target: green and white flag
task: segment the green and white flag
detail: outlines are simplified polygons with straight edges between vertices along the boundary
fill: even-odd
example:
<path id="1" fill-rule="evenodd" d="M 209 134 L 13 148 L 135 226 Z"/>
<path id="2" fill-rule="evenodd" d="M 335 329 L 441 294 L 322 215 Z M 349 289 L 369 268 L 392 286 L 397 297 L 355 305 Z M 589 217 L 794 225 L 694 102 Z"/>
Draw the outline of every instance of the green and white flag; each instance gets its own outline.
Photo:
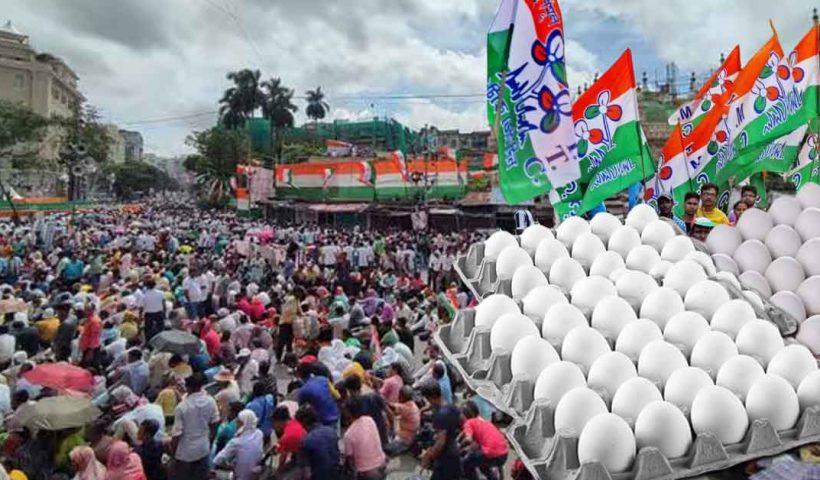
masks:
<path id="1" fill-rule="evenodd" d="M 500 106 L 498 102 L 500 98 L 499 94 L 503 80 L 503 73 L 507 68 L 507 63 L 512 33 L 512 29 L 517 0 L 502 0 L 502 1 L 487 35 L 487 91 L 488 97 L 487 112 L 490 128 L 496 130 L 497 110 Z"/>
<path id="2" fill-rule="evenodd" d="M 634 184 L 652 177 L 655 172 L 655 166 L 639 121 L 636 86 L 631 51 L 627 49 L 618 60 L 585 92 L 576 101 L 573 107 L 573 117 L 577 139 L 577 151 L 581 172 L 579 181 L 558 189 L 550 197 L 559 219 L 582 214 L 601 204 L 608 198 Z"/>
<path id="3" fill-rule="evenodd" d="M 503 1 L 495 30 L 500 38 L 496 43 L 494 33 L 489 36 L 497 45 L 488 46 L 488 64 L 490 68 L 487 95 L 488 108 L 500 108 L 495 113 L 498 117 L 489 116 L 494 126 L 498 122 L 499 176 L 501 190 L 507 203 L 516 204 L 546 193 L 554 187 L 562 186 L 577 180 L 579 176 L 578 161 L 574 154 L 575 140 L 573 132 L 571 99 L 567 81 L 564 54 L 563 20 L 557 0 L 515 0 L 513 22 L 506 62 L 499 56 L 503 53 L 505 25 L 510 6 L 509 2 Z"/>
<path id="4" fill-rule="evenodd" d="M 793 183 L 798 192 L 805 184 L 814 183 L 820 184 L 820 154 L 818 151 L 818 137 L 817 133 L 811 133 L 808 137 L 800 152 L 796 166 L 785 176 Z"/>
<path id="5" fill-rule="evenodd" d="M 767 172 L 781 173 L 789 171 L 795 164 L 808 127 L 805 125 L 777 139 L 746 154 L 751 158 L 752 162 L 744 162 L 743 166 L 737 170 L 734 176 L 737 182 L 747 179 L 758 173 Z"/>

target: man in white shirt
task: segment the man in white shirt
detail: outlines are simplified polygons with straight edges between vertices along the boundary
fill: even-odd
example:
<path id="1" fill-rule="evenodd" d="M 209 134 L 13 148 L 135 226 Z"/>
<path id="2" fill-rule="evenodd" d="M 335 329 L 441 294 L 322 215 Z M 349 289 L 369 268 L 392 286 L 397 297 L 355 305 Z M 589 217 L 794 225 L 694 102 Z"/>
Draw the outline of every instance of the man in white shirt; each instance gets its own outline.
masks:
<path id="1" fill-rule="evenodd" d="M 335 267 L 337 260 L 337 256 L 340 251 L 340 249 L 337 245 L 329 243 L 322 247 L 321 251 L 322 261 L 322 265 L 326 267 Z"/>
<path id="2" fill-rule="evenodd" d="M 145 337 L 146 343 L 164 329 L 164 323 L 166 315 L 166 306 L 163 292 L 157 289 L 155 280 L 152 278 L 146 281 L 144 290 L 139 301 L 139 305 L 142 311 Z"/>
<path id="3" fill-rule="evenodd" d="M 184 280 L 182 284 L 187 302 L 185 305 L 186 312 L 191 319 L 196 320 L 202 315 L 202 304 L 204 300 L 204 295 L 202 282 L 200 277 L 195 276 L 194 272 L 191 272 Z"/>
<path id="4" fill-rule="evenodd" d="M 370 267 L 371 262 L 373 258 L 373 250 L 371 246 L 365 244 L 361 244 L 358 248 L 358 267 L 361 269 L 366 269 Z"/>
<path id="5" fill-rule="evenodd" d="M 16 349 L 16 340 L 14 336 L 9 333 L 9 329 L 7 325 L 0 325 L 0 364 L 4 364 L 11 361 Z"/>
<path id="6" fill-rule="evenodd" d="M 174 424 L 171 432 L 174 460 L 169 478 L 192 479 L 207 478 L 209 471 L 210 444 L 215 435 L 216 428 L 220 420 L 218 408 L 215 399 L 202 390 L 204 383 L 204 378 L 201 373 L 196 373 L 186 379 L 187 397 L 176 407 Z"/>
<path id="7" fill-rule="evenodd" d="M 430 282 L 434 289 L 438 290 L 441 281 L 442 259 L 439 250 L 435 250 L 430 256 L 428 264 L 430 271 Z"/>

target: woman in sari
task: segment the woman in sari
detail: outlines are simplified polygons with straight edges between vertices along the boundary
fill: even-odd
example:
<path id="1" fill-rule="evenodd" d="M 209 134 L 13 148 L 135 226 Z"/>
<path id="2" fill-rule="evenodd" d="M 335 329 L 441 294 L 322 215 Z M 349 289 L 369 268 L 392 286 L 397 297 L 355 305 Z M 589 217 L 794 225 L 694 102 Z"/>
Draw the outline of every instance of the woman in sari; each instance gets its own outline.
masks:
<path id="1" fill-rule="evenodd" d="M 147 480 L 144 471 L 139 455 L 131 451 L 130 447 L 124 441 L 115 441 L 110 448 L 107 464 L 107 476 L 104 480 Z"/>
<path id="2" fill-rule="evenodd" d="M 107 480 L 105 466 L 96 459 L 94 451 L 90 446 L 80 446 L 72 449 L 69 455 L 72 465 L 77 475 L 78 480 Z"/>

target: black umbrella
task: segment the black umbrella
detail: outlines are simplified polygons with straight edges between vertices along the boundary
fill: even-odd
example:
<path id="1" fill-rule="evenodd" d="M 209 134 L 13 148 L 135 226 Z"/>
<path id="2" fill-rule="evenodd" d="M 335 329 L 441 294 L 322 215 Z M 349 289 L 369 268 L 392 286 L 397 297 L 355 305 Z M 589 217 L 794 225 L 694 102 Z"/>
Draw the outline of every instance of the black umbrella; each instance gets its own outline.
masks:
<path id="1" fill-rule="evenodd" d="M 195 355 L 199 353 L 200 349 L 199 339 L 191 333 L 178 330 L 168 330 L 155 335 L 150 341 L 151 346 L 155 349 L 159 351 L 174 353 L 182 355 Z"/>

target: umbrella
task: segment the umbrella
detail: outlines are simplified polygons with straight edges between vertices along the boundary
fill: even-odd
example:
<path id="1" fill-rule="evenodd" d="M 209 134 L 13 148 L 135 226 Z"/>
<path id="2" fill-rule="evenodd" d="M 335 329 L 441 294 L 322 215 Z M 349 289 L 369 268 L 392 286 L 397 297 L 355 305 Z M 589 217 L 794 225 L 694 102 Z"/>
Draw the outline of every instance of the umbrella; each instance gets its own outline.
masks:
<path id="1" fill-rule="evenodd" d="M 155 335 L 150 341 L 151 346 L 160 351 L 174 353 L 182 355 L 195 355 L 199 353 L 200 347 L 198 338 L 190 333 L 178 330 L 168 330 Z"/>
<path id="2" fill-rule="evenodd" d="M 40 400 L 35 403 L 22 405 L 16 414 L 17 419 L 21 425 L 35 431 L 40 430 L 53 431 L 84 426 L 97 418 L 101 415 L 101 411 L 92 404 L 89 398 L 75 396 L 60 396 L 56 397 L 48 397 Z"/>
<path id="3" fill-rule="evenodd" d="M 23 378 L 34 384 L 59 390 L 68 390 L 89 391 L 94 385 L 93 375 L 88 370 L 63 362 L 57 363 L 47 363 L 36 366 L 31 370 L 22 374 Z"/>

